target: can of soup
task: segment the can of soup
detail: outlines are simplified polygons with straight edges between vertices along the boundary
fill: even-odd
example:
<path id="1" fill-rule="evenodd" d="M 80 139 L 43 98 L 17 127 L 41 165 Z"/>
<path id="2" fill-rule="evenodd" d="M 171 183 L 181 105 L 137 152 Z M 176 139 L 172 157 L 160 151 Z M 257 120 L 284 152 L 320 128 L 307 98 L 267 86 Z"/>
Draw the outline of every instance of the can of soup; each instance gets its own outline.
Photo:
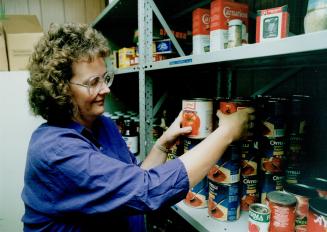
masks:
<path id="1" fill-rule="evenodd" d="M 222 184 L 209 180 L 209 186 L 208 209 L 208 214 L 214 219 L 222 221 L 233 221 L 238 219 L 240 215 L 240 210 L 239 187 L 239 183 L 231 184 Z"/>
<path id="2" fill-rule="evenodd" d="M 192 138 L 201 139 L 206 137 L 212 132 L 213 122 L 212 124 L 213 110 L 213 100 L 204 98 L 193 98 L 195 99 L 182 100 L 182 127 L 191 126 L 193 131 L 186 136 Z"/>
<path id="3" fill-rule="evenodd" d="M 301 184 L 285 184 L 284 187 L 284 191 L 291 194 L 296 197 L 297 201 L 296 209 L 295 230 L 295 232 L 306 232 L 307 230 L 307 220 L 309 209 L 309 205 L 308 203 L 309 199 L 317 197 L 318 195 L 314 188 Z"/>
<path id="4" fill-rule="evenodd" d="M 267 194 L 267 204 L 271 212 L 271 220 L 269 228 L 269 232 L 287 232 L 294 231 L 295 229 L 295 209 L 297 201 L 295 197 L 288 193 L 280 191 L 274 191 Z"/>
<path id="5" fill-rule="evenodd" d="M 270 210 L 268 206 L 263 204 L 255 203 L 256 204 L 251 204 L 249 208 L 249 215 L 248 232 L 268 232 L 270 220 Z"/>
<path id="6" fill-rule="evenodd" d="M 185 199 L 184 198 L 184 203 L 189 206 L 196 208 L 203 208 L 207 207 L 208 193 L 208 182 L 207 177 L 205 177 L 189 191 Z"/>
<path id="7" fill-rule="evenodd" d="M 326 232 L 327 230 L 327 199 L 319 198 L 314 198 L 309 200 L 309 214 L 308 218 L 307 231 L 310 232 Z"/>
<path id="8" fill-rule="evenodd" d="M 225 152 L 215 165 L 213 165 L 209 171 L 208 175 L 207 175 L 209 179 L 218 183 L 222 183 L 227 184 L 236 183 L 240 181 L 240 167 L 239 150 L 239 146 L 237 143 L 233 143 L 227 148 Z"/>

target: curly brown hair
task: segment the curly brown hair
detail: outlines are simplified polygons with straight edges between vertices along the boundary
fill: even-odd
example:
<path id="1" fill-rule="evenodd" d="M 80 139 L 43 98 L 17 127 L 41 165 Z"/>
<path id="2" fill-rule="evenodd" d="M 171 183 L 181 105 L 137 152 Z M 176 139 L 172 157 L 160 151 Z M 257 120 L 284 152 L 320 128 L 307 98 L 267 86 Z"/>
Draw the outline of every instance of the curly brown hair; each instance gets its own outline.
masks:
<path id="1" fill-rule="evenodd" d="M 101 57 L 106 58 L 109 54 L 109 50 L 107 42 L 103 35 L 88 25 L 82 24 L 67 23 L 62 25 L 56 24 L 50 25 L 49 31 L 39 40 L 32 55 L 31 55 L 28 68 L 30 72 L 30 76 L 28 80 L 29 88 L 29 102 L 31 110 L 35 115 L 39 115 L 49 122 L 56 123 L 63 123 L 71 120 L 74 114 L 77 110 L 72 100 L 71 93 L 69 86 L 69 82 L 73 75 L 72 70 L 72 63 L 87 59 L 90 63 L 96 57 Z"/>

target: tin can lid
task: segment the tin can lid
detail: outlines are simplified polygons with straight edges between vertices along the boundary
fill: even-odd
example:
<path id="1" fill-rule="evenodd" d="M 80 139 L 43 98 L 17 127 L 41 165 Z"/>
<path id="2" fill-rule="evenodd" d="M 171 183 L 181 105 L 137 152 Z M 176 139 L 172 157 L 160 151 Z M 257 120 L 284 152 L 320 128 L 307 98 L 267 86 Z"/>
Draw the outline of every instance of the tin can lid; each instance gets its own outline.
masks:
<path id="1" fill-rule="evenodd" d="M 239 19 L 235 19 L 228 21 L 228 25 L 231 26 L 235 26 L 242 25 L 242 21 Z"/>
<path id="2" fill-rule="evenodd" d="M 301 196 L 303 196 L 309 198 L 313 198 L 318 196 L 317 191 L 313 187 L 303 184 L 295 183 L 297 184 L 284 184 L 284 189 L 286 192 Z"/>
<path id="3" fill-rule="evenodd" d="M 287 206 L 291 206 L 295 205 L 297 201 L 295 197 L 292 195 L 288 193 L 280 191 L 273 191 L 267 194 L 267 198 L 270 202 L 275 203 L 281 205 Z"/>
<path id="4" fill-rule="evenodd" d="M 320 177 L 308 177 L 310 178 L 305 178 L 300 182 L 304 184 L 312 187 L 319 190 L 327 191 L 327 179 Z"/>
<path id="5" fill-rule="evenodd" d="M 264 204 L 258 203 L 254 203 L 249 206 L 249 210 L 253 211 L 259 214 L 270 214 L 270 210 L 268 206 Z"/>
<path id="6" fill-rule="evenodd" d="M 309 210 L 324 216 L 327 217 L 327 199 L 321 198 L 311 198 L 313 199 L 309 199 Z"/>

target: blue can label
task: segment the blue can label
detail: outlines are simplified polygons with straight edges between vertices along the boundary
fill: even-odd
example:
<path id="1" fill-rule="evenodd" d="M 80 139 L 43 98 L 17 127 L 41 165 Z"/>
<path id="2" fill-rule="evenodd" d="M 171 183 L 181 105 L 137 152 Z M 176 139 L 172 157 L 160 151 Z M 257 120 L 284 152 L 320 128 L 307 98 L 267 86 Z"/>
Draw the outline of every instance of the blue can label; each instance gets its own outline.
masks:
<path id="1" fill-rule="evenodd" d="M 202 208 L 207 207 L 208 193 L 208 179 L 205 177 L 196 185 L 189 191 L 185 199 L 184 198 L 184 203 L 188 205 L 189 206 L 196 208 Z"/>
<path id="2" fill-rule="evenodd" d="M 225 221 L 233 221 L 238 219 L 240 214 L 240 208 L 239 187 L 239 183 L 231 184 L 230 185 L 224 184 L 220 184 L 209 180 L 209 187 L 208 208 L 208 212 L 211 217 L 218 220 Z"/>

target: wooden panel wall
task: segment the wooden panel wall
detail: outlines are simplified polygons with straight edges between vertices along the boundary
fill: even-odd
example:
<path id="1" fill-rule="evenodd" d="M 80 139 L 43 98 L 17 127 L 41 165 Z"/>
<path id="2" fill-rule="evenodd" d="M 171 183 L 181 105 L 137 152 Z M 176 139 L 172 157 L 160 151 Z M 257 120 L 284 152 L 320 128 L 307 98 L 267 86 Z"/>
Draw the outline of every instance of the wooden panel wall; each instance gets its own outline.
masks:
<path id="1" fill-rule="evenodd" d="M 72 22 L 91 23 L 100 13 L 105 7 L 105 0 L 1 0 L 0 3 L 5 6 L 6 14 L 28 14 L 37 16 L 44 30 L 47 31 L 50 24 L 53 22 L 57 23 Z"/>

